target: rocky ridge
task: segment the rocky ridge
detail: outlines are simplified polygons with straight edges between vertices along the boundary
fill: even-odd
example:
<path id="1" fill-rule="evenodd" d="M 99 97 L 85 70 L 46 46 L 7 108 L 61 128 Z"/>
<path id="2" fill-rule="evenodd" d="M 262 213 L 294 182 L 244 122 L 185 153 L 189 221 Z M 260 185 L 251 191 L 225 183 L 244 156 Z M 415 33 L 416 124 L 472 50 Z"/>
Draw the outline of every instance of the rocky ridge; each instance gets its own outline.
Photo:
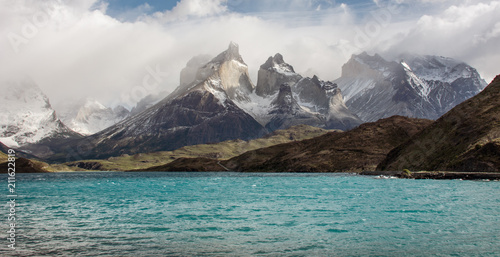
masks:
<path id="1" fill-rule="evenodd" d="M 430 126 L 390 152 L 385 160 L 378 166 L 377 170 L 397 170 L 408 169 L 414 171 L 424 170 L 429 171 L 453 171 L 476 172 L 500 172 L 500 106 L 498 102 L 500 95 L 500 76 L 497 76 L 481 93 L 457 106 L 444 115 Z"/>

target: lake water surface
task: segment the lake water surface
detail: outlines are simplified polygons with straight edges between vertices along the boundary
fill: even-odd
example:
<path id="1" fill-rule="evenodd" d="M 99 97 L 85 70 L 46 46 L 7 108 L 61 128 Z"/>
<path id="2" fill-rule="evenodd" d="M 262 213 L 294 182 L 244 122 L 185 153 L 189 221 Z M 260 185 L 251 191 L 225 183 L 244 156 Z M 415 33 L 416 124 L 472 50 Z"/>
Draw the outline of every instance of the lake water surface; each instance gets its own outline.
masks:
<path id="1" fill-rule="evenodd" d="M 406 256 L 500 256 L 500 182 L 382 179 L 344 174 L 180 173 L 125 173 L 97 172 L 89 173 L 17 174 L 17 244 L 16 251 L 7 250 L 8 217 L 4 215 L 1 231 L 5 231 L 0 256 L 32 256 Z M 6 188 L 3 202 L 8 202 Z M 4 213 L 8 214 L 8 206 L 4 204 Z M 7 177 L 3 175 L 4 182 L 7 189 Z"/>

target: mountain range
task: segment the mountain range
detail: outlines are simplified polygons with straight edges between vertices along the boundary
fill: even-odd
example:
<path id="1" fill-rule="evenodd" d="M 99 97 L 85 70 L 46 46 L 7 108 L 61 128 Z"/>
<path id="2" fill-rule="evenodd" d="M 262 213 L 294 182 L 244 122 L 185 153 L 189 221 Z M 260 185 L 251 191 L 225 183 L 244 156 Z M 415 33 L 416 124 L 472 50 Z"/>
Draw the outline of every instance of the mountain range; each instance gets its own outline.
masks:
<path id="1" fill-rule="evenodd" d="M 388 174 L 411 178 L 490 179 L 498 179 L 500 168 L 500 106 L 498 102 L 500 95 L 500 74 L 479 94 L 453 108 L 436 121 L 395 116 L 364 124 L 347 132 L 332 132 L 310 139 L 253 150 L 227 160 L 220 160 L 208 158 L 179 158 L 168 164 L 144 169 L 148 171 L 213 171 L 230 170 L 244 172 L 354 172 L 371 175 L 380 174 Z M 445 171 L 447 172 L 410 172 L 410 171 Z M 400 173 L 401 169 L 407 172 Z"/>
<path id="2" fill-rule="evenodd" d="M 157 104 L 146 110 L 82 140 L 77 140 L 63 146 L 76 149 L 84 141 L 88 150 L 79 155 L 83 158 L 104 158 L 126 154 L 146 152 L 174 150 L 183 146 L 207 143 L 214 143 L 234 139 L 246 140 L 260 137 L 277 129 L 281 129 L 300 124 L 304 124 L 333 129 L 350 129 L 360 124 L 360 120 L 348 110 L 343 101 L 340 90 L 330 82 L 321 81 L 317 77 L 305 78 L 295 73 L 291 65 L 285 64 L 280 54 L 270 58 L 260 69 L 267 71 L 269 76 L 288 76 L 296 78 L 296 83 L 284 83 L 280 80 L 271 83 L 265 79 L 260 79 L 256 87 L 250 79 L 247 66 L 239 53 L 239 46 L 232 42 L 226 50 L 205 64 L 196 59 L 188 63 L 188 73 L 184 68 L 179 87 Z M 271 91 L 260 90 L 266 84 L 277 90 Z M 61 155 L 54 155 L 49 158 L 55 160 L 68 157 Z M 196 73 L 191 71 L 198 66 Z M 281 69 L 286 66 L 287 70 Z"/>
<path id="3" fill-rule="evenodd" d="M 397 57 L 398 61 L 389 61 L 378 55 L 371 56 L 365 53 L 354 55 L 342 68 L 342 76 L 334 81 L 323 81 L 317 76 L 305 77 L 295 72 L 293 66 L 285 62 L 283 56 L 279 53 L 269 57 L 260 67 L 256 86 L 250 79 L 247 66 L 239 52 L 239 46 L 232 42 L 226 50 L 214 58 L 207 56 L 197 56 L 191 59 L 181 73 L 179 86 L 162 100 L 152 97 L 143 99 L 131 112 L 122 107 L 108 108 L 94 100 L 90 100 L 59 114 L 66 125 L 57 118 L 46 97 L 36 85 L 24 82 L 19 86 L 17 95 L 24 94 L 24 100 L 32 110 L 27 114 L 13 108 L 10 115 L 16 117 L 4 120 L 1 142 L 15 146 L 50 161 L 63 161 L 98 158 L 157 151 L 169 151 L 185 146 L 237 139 L 247 140 L 261 137 L 275 130 L 302 124 L 328 129 L 350 130 L 365 122 L 374 121 L 394 115 L 432 119 L 436 119 L 457 104 L 481 91 L 485 84 L 475 69 L 464 63 L 449 58 L 433 56 L 401 55 Z M 35 125 L 31 124 L 31 117 L 51 112 L 51 122 Z M 23 99 L 11 97 L 19 106 Z M 87 135 L 84 139 L 75 131 Z"/>

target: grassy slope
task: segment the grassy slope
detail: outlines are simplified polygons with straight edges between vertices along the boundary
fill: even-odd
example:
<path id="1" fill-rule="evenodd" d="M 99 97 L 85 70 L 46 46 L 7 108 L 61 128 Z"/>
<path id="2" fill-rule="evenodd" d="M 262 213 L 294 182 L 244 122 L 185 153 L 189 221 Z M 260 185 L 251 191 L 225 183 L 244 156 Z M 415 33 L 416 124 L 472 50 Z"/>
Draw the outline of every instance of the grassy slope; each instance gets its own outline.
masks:
<path id="1" fill-rule="evenodd" d="M 0 152 L 0 163 L 6 162 L 8 157 L 7 154 L 6 154 L 2 152 Z"/>
<path id="2" fill-rule="evenodd" d="M 223 160 L 232 158 L 248 151 L 271 146 L 279 144 L 313 138 L 327 133 L 329 131 L 318 128 L 305 125 L 298 125 L 285 130 L 278 130 L 265 137 L 249 141 L 237 140 L 226 141 L 215 144 L 205 144 L 183 147 L 173 151 L 169 151 L 137 154 L 132 156 L 126 155 L 118 157 L 112 157 L 105 160 L 87 160 L 79 162 L 96 162 L 102 165 L 101 170 L 110 170 L 117 171 L 141 169 L 145 169 L 154 166 L 164 165 L 169 163 L 178 158 L 195 158 L 197 157 L 212 158 Z M 71 165 L 78 162 L 67 163 Z"/>

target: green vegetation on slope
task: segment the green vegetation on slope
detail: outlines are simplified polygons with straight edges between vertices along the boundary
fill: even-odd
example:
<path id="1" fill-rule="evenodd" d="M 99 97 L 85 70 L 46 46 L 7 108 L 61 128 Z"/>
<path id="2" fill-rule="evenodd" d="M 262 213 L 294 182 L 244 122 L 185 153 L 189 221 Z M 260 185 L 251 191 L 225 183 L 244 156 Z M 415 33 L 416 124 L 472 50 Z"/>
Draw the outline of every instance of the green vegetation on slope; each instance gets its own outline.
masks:
<path id="1" fill-rule="evenodd" d="M 195 158 L 197 157 L 223 160 L 232 158 L 248 151 L 280 144 L 303 140 L 312 138 L 326 134 L 329 130 L 314 127 L 306 125 L 298 125 L 285 130 L 278 130 L 262 138 L 247 141 L 239 140 L 232 140 L 214 144 L 206 144 L 186 146 L 176 150 L 150 153 L 144 153 L 133 155 L 124 155 L 117 157 L 112 157 L 105 160 L 89 160 L 67 163 L 65 164 L 74 168 L 78 167 L 84 170 L 107 170 L 118 171 L 146 169 L 150 167 L 164 165 L 169 163 L 179 158 Z"/>

